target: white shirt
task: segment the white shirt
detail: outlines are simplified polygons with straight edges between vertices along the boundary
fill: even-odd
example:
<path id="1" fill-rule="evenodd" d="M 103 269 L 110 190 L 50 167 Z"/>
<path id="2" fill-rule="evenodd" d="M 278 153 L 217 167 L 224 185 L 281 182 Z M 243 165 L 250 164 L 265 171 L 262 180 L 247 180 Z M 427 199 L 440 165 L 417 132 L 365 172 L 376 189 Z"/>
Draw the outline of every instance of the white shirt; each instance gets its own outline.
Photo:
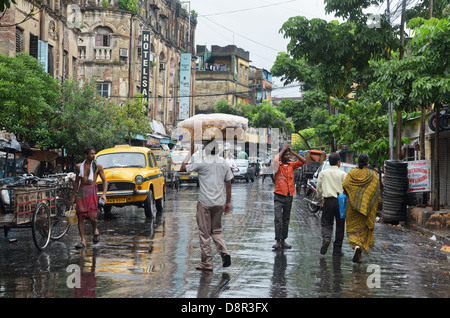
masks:
<path id="1" fill-rule="evenodd" d="M 233 158 L 229 158 L 225 159 L 225 160 L 228 164 L 230 167 L 237 167 L 237 165 L 234 160 Z"/>
<path id="2" fill-rule="evenodd" d="M 198 201 L 204 205 L 209 207 L 222 205 L 226 204 L 225 182 L 230 180 L 234 177 L 230 167 L 225 161 L 225 160 L 217 156 L 207 156 L 205 159 L 188 165 L 186 167 L 186 172 L 198 172 L 199 182 L 199 192 Z"/>
<path id="3" fill-rule="evenodd" d="M 337 193 L 342 194 L 343 192 L 343 187 L 342 185 L 346 176 L 346 172 L 340 169 L 336 166 L 331 166 L 329 169 L 321 171 L 318 177 L 317 188 L 317 192 L 318 200 L 321 200 L 323 198 L 333 197 L 337 198 Z"/>

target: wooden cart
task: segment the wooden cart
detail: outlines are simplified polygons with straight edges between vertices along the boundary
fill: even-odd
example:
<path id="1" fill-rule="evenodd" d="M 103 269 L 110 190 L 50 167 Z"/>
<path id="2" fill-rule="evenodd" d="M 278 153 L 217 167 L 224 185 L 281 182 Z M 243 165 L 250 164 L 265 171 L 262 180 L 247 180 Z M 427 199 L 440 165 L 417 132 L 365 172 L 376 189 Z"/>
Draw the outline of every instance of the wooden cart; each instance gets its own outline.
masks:
<path id="1" fill-rule="evenodd" d="M 16 186 L 8 186 L 0 187 L 3 199 L 4 200 L 0 200 L 0 227 L 3 227 L 5 238 L 11 228 L 31 228 L 33 240 L 36 247 L 40 250 L 44 250 L 47 246 L 51 238 L 58 239 L 65 235 L 68 229 L 69 225 L 65 217 L 65 213 L 70 207 L 68 201 L 62 198 L 58 198 L 56 194 L 56 188 L 52 187 Z M 6 195 L 6 190 L 10 199 L 5 202 L 4 198 Z"/>

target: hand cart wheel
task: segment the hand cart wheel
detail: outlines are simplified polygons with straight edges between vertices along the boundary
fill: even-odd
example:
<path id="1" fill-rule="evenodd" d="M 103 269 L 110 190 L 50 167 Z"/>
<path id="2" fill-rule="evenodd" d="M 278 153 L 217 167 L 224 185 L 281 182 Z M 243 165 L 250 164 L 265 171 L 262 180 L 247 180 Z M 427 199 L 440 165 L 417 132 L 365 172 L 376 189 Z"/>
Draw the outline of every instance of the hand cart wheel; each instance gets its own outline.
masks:
<path id="1" fill-rule="evenodd" d="M 68 230 L 70 225 L 66 217 L 65 213 L 70 210 L 70 205 L 69 201 L 63 198 L 56 198 L 56 214 L 52 218 L 51 239 L 56 240 L 60 239 L 66 234 Z"/>
<path id="2" fill-rule="evenodd" d="M 51 234 L 51 219 L 50 210 L 46 204 L 40 201 L 37 205 L 33 214 L 32 223 L 32 230 L 33 240 L 37 248 L 41 251 L 45 249 L 48 244 L 50 240 Z"/>

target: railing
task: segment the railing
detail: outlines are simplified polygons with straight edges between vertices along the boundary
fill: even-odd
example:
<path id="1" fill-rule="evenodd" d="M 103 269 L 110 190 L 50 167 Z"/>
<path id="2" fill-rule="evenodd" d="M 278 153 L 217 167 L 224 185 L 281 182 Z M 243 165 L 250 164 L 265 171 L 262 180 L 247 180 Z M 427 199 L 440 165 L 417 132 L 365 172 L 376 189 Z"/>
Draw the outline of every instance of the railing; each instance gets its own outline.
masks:
<path id="1" fill-rule="evenodd" d="M 110 48 L 108 48 L 94 47 L 94 60 L 107 60 L 111 61 L 112 59 L 112 49 Z"/>

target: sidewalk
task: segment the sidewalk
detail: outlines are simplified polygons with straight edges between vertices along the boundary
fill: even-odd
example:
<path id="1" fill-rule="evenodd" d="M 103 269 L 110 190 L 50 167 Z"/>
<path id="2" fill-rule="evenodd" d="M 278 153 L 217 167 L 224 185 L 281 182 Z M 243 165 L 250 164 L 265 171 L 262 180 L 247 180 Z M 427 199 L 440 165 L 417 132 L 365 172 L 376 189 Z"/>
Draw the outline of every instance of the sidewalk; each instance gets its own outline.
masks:
<path id="1" fill-rule="evenodd" d="M 445 245 L 450 245 L 450 209 L 441 209 L 438 211 L 433 211 L 432 206 L 422 207 L 412 206 L 407 208 L 407 226 L 420 232 L 431 237 L 435 236 L 437 242 L 441 242 Z"/>

